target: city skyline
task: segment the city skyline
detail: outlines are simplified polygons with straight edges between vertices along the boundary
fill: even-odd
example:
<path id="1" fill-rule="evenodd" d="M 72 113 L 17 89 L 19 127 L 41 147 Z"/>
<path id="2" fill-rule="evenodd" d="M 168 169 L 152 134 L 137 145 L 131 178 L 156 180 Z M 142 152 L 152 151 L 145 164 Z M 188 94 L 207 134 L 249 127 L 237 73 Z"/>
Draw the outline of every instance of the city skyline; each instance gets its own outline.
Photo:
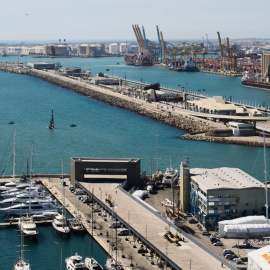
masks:
<path id="1" fill-rule="evenodd" d="M 232 39 L 240 38 L 270 38 L 266 25 L 270 3 L 265 0 L 261 1 L 261 5 L 254 6 L 254 1 L 246 0 L 219 2 L 211 0 L 206 1 L 196 0 L 191 3 L 172 0 L 166 2 L 150 0 L 146 1 L 139 0 L 133 3 L 121 0 L 97 2 L 92 2 L 85 0 L 74 1 L 68 0 L 60 0 L 56 1 L 48 0 L 43 2 L 30 0 L 21 1 L 17 0 L 11 2 L 7 1 L 1 2 L 0 19 L 2 27 L 0 42 L 13 41 L 25 41 L 30 40 L 35 41 L 48 40 L 56 42 L 60 39 L 65 41 L 84 40 L 90 41 L 99 40 L 136 40 L 132 27 L 133 24 L 138 24 L 141 29 L 144 25 L 147 39 L 157 40 L 156 24 L 166 40 L 205 39 L 207 34 L 209 40 L 217 39 L 217 31 L 219 31 L 222 38 L 228 37 Z"/>

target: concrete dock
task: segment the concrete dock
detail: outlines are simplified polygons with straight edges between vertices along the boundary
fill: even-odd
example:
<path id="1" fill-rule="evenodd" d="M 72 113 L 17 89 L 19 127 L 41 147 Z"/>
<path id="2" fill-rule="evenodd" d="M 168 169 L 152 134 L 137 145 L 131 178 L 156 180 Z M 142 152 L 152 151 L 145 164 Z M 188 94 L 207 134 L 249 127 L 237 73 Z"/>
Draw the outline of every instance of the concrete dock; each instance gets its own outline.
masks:
<path id="1" fill-rule="evenodd" d="M 120 189 L 119 184 L 93 183 L 83 183 L 86 190 L 94 191 L 95 196 L 104 203 L 106 198 L 110 197 L 114 204 L 113 210 L 120 218 L 125 220 L 138 232 L 161 251 L 181 269 L 222 269 L 221 261 L 212 256 L 202 248 L 187 239 L 180 242 L 181 246 L 177 246 L 173 243 L 170 243 L 163 237 L 167 230 L 170 230 L 174 235 L 178 234 L 182 238 L 182 234 L 171 227 L 154 214 L 128 196 Z M 121 247 L 118 251 L 118 260 L 122 262 L 125 267 L 130 267 L 132 257 L 133 264 L 148 269 L 158 269 L 158 258 L 151 259 L 149 253 L 142 257 L 137 251 L 141 244 L 131 239 L 126 240 L 122 237 L 117 237 Z M 97 229 L 94 230 L 94 237 L 99 244 L 109 253 L 111 249 L 110 245 L 107 241 L 107 232 L 112 231 L 109 227 L 111 220 L 108 216 L 106 219 L 97 213 L 94 213 L 94 218 Z M 60 179 L 52 178 L 39 178 L 47 189 L 60 201 L 62 201 L 62 188 Z M 79 202 L 80 213 L 87 231 L 91 234 L 91 207 Z M 65 187 L 65 202 L 68 211 L 72 214 L 76 213 L 77 196 L 70 192 L 67 186 Z M 122 258 L 122 252 L 127 258 Z M 136 248 L 133 248 L 135 242 Z"/>

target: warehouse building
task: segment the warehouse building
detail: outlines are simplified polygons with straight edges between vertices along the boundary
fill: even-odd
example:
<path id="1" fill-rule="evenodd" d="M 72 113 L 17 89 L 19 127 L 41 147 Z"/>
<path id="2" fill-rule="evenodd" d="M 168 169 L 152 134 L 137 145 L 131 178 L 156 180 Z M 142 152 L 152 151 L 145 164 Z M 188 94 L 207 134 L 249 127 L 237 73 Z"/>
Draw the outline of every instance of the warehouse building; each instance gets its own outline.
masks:
<path id="1" fill-rule="evenodd" d="M 265 214 L 265 185 L 256 179 L 241 170 L 237 168 L 228 168 L 226 167 L 214 169 L 203 169 L 201 168 L 189 169 L 188 161 L 180 164 L 180 207 L 183 212 L 191 212 L 200 223 L 205 227 L 209 229 L 216 229 L 219 221 L 252 215 L 261 215 Z"/>

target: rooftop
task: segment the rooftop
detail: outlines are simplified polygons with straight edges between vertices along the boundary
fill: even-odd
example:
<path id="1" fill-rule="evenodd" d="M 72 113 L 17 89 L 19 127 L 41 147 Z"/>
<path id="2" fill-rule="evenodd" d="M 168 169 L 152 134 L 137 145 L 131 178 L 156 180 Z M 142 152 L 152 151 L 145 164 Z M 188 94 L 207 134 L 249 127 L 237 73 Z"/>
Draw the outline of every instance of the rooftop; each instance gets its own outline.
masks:
<path id="1" fill-rule="evenodd" d="M 200 168 L 190 169 L 191 178 L 199 184 L 201 189 L 209 190 L 218 189 L 234 189 L 257 188 L 263 188 L 265 187 L 264 183 L 263 183 L 241 170 L 242 169 L 235 168 L 221 167 L 223 168 L 210 169 L 206 169 Z"/>

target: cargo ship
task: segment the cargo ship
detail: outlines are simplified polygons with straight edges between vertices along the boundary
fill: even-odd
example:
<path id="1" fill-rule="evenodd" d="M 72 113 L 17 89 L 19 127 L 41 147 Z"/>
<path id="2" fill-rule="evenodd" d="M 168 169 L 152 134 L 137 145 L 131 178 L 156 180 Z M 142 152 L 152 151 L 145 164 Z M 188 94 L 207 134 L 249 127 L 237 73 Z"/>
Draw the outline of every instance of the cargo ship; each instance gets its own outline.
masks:
<path id="1" fill-rule="evenodd" d="M 190 58 L 183 61 L 182 61 L 176 64 L 181 65 L 177 67 L 170 67 L 170 69 L 178 72 L 199 72 L 200 70 L 196 65 L 193 60 L 194 59 Z"/>
<path id="2" fill-rule="evenodd" d="M 262 81 L 259 80 L 259 76 L 256 76 L 253 71 L 246 71 L 244 72 L 243 73 L 242 82 L 242 86 L 247 87 L 255 88 L 260 89 L 270 90 L 270 82 L 266 82 Z"/>
<path id="3" fill-rule="evenodd" d="M 143 54 L 139 54 L 141 55 L 126 56 L 124 60 L 126 61 L 127 65 L 144 66 L 153 66 L 153 59 L 150 57 Z"/>

